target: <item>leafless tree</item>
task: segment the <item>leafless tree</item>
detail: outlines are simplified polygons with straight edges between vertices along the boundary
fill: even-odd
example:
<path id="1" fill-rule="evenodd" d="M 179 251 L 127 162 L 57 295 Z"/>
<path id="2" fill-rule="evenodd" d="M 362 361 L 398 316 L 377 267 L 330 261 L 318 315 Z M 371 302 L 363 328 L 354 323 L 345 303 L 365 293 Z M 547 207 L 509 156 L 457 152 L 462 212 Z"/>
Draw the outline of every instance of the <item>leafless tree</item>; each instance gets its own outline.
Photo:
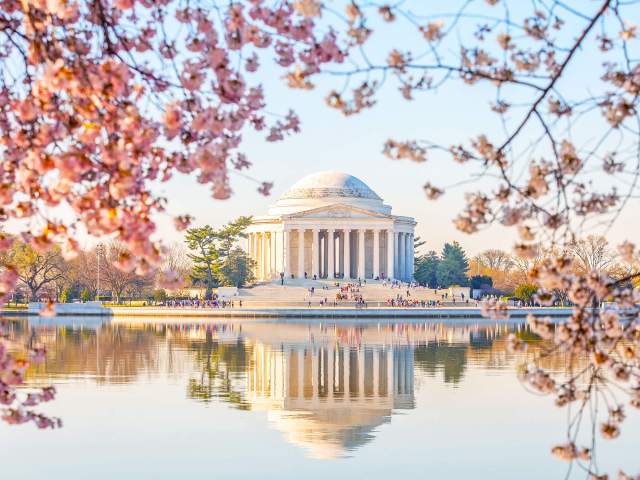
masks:
<path id="1" fill-rule="evenodd" d="M 506 272 L 510 270 L 513 266 L 512 256 L 507 252 L 497 249 L 488 249 L 477 256 L 476 259 L 481 265 L 493 270 L 498 270 Z"/>
<path id="2" fill-rule="evenodd" d="M 615 266 L 615 262 L 618 256 L 615 252 L 612 251 L 606 239 L 602 236 L 589 235 L 586 238 L 575 241 L 569 244 L 568 251 L 575 259 L 574 264 L 576 269 L 581 273 L 597 272 L 600 273 L 609 273 L 611 268 Z"/>
<path id="3" fill-rule="evenodd" d="M 106 286 L 111 290 L 114 299 L 116 303 L 120 303 L 123 294 L 130 288 L 141 280 L 134 270 L 126 270 L 115 265 L 122 254 L 126 252 L 126 248 L 118 242 L 114 241 L 107 245 L 101 259 L 100 268 L 101 279 L 103 278 Z"/>
<path id="4" fill-rule="evenodd" d="M 95 294 L 97 287 L 97 254 L 95 250 L 81 251 L 78 256 L 71 262 L 72 266 L 73 274 L 79 285 L 87 288 Z M 104 260 L 101 265 L 104 264 Z"/>
<path id="5" fill-rule="evenodd" d="M 162 274 L 168 272 L 174 272 L 186 283 L 192 268 L 192 262 L 187 253 L 187 250 L 183 242 L 174 242 L 166 247 L 163 255 L 163 259 L 158 273 Z"/>

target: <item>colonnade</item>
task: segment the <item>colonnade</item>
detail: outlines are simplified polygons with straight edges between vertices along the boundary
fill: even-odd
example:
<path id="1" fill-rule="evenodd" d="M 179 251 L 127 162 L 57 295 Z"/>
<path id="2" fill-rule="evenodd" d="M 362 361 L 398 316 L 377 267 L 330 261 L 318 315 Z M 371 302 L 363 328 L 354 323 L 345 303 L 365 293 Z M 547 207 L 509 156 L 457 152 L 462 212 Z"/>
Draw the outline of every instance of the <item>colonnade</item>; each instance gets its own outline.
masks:
<path id="1" fill-rule="evenodd" d="M 259 398 L 274 400 L 287 398 L 289 407 L 296 407 L 296 400 L 302 400 L 307 408 L 327 402 L 348 402 L 361 403 L 370 407 L 373 399 L 387 399 L 391 408 L 413 408 L 414 399 L 414 363 L 412 346 L 367 346 L 356 348 L 332 344 L 309 347 L 291 345 L 274 349 L 257 343 L 252 351 L 247 389 L 252 400 Z"/>
<path id="2" fill-rule="evenodd" d="M 254 274 L 256 278 L 264 280 L 279 277 L 282 272 L 286 277 L 309 278 L 343 278 L 348 279 L 391 278 L 409 281 L 413 278 L 414 250 L 414 235 L 410 232 L 396 231 L 392 228 L 316 228 L 293 227 L 277 230 L 254 231 L 248 234 L 248 254 L 256 263 Z"/>

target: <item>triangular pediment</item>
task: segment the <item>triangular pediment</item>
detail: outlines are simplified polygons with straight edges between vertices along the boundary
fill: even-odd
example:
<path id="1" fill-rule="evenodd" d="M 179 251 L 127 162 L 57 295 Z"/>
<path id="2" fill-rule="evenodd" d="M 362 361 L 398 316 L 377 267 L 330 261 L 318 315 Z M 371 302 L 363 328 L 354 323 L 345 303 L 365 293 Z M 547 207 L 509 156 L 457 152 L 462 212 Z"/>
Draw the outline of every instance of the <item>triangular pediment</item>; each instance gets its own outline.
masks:
<path id="1" fill-rule="evenodd" d="M 348 218 L 352 219 L 363 218 L 361 219 L 371 218 L 382 219 L 391 218 L 391 216 L 383 213 L 367 210 L 349 205 L 339 204 L 334 204 L 306 210 L 284 216 L 289 219 L 294 219 L 325 218 Z"/>

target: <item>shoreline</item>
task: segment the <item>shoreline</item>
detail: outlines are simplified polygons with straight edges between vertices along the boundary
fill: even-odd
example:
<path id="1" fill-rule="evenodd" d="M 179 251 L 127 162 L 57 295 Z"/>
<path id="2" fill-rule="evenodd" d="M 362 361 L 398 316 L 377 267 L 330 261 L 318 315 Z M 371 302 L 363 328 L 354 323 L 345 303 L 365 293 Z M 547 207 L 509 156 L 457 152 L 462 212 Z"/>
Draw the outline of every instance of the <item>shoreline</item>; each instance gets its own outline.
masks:
<path id="1" fill-rule="evenodd" d="M 392 307 L 346 308 L 342 307 L 302 308 L 273 307 L 269 308 L 178 308 L 156 307 L 121 307 L 111 308 L 103 307 L 97 308 L 93 307 L 85 309 L 77 308 L 56 310 L 56 316 L 126 317 L 181 317 L 220 318 L 378 318 L 482 318 L 481 309 L 476 307 L 410 307 L 406 308 Z M 508 308 L 509 318 L 524 318 L 530 313 L 538 316 L 561 317 L 569 317 L 572 312 L 572 307 L 531 307 L 517 308 Z M 1 310 L 0 314 L 4 316 L 39 317 L 38 310 Z"/>

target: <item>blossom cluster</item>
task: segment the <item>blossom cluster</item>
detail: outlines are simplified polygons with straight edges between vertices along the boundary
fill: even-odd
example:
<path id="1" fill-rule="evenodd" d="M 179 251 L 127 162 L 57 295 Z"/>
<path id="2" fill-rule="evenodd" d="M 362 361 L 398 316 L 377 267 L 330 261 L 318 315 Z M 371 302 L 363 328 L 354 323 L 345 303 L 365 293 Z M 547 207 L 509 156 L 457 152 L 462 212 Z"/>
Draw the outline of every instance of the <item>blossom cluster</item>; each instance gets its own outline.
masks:
<path id="1" fill-rule="evenodd" d="M 125 269 L 149 270 L 159 263 L 161 248 L 152 242 L 156 213 L 164 211 L 166 202 L 151 191 L 153 181 L 167 181 L 177 172 L 196 175 L 199 182 L 210 185 L 213 198 L 226 199 L 232 194 L 228 170 L 246 168 L 251 164 L 239 150 L 244 128 L 265 131 L 266 141 L 281 141 L 287 134 L 299 131 L 299 120 L 293 111 L 271 123 L 266 117 L 264 92 L 259 82 L 250 81 L 259 66 L 259 50 L 270 50 L 284 71 L 294 66 L 307 74 L 318 72 L 323 63 L 342 62 L 346 54 L 332 31 L 315 26 L 316 2 L 280 2 L 276 5 L 258 0 L 230 3 L 212 10 L 199 2 L 132 0 L 63 1 L 5 0 L 0 3 L 0 25 L 4 35 L 0 50 L 0 62 L 16 81 L 10 84 L 8 73 L 0 86 L 0 147 L 3 157 L 0 173 L 0 215 L 4 219 L 47 218 L 46 226 L 24 232 L 33 247 L 43 251 L 55 243 L 64 243 L 67 258 L 78 253 L 75 233 L 81 225 L 95 236 L 115 236 L 129 248 L 118 263 Z M 73 222 L 65 224 L 47 216 L 51 209 L 63 205 L 73 212 Z M 267 195 L 271 184 L 263 182 L 258 190 Z M 177 223 L 184 229 L 189 223 L 183 215 Z"/>
<path id="2" fill-rule="evenodd" d="M 39 389 L 30 389 L 27 393 L 23 390 L 19 391 L 15 388 L 23 385 L 26 371 L 30 364 L 29 360 L 17 358 L 14 354 L 10 353 L 5 342 L 0 342 L 0 418 L 10 424 L 19 424 L 32 422 L 40 428 L 56 428 L 62 425 L 61 420 L 33 411 L 33 407 L 45 402 L 52 401 L 55 397 L 56 391 L 54 387 L 46 387 Z M 44 356 L 44 349 L 36 348 L 31 351 L 31 362 L 40 362 Z"/>
<path id="3" fill-rule="evenodd" d="M 84 230 L 97 237 L 115 238 L 126 247 L 113 262 L 118 268 L 143 274 L 156 268 L 164 255 L 163 246 L 154 241 L 157 215 L 165 211 L 167 201 L 152 190 L 153 183 L 168 181 L 177 173 L 194 175 L 200 183 L 210 186 L 213 199 L 227 199 L 231 194 L 230 171 L 247 169 L 251 163 L 241 150 L 243 133 L 250 128 L 272 143 L 300 130 L 300 120 L 292 110 L 282 116 L 266 112 L 266 99 L 258 75 L 261 59 L 271 57 L 286 76 L 297 70 L 302 78 L 318 72 L 323 64 L 344 62 L 350 43 L 340 46 L 334 30 L 319 25 L 314 17 L 320 14 L 320 2 L 307 1 L 270 2 L 259 0 L 220 2 L 165 0 L 0 0 L 0 222 L 19 220 L 22 238 L 40 253 L 60 244 L 66 260 L 79 254 L 78 233 Z M 53 389 L 18 400 L 15 387 L 22 382 L 25 365 L 3 349 L 0 377 L 5 420 L 13 424 L 32 420 L 44 427 L 56 424 L 24 408 L 53 398 Z M 0 264 L 0 303 L 13 291 L 18 277 L 12 264 Z M 187 214 L 175 218 L 176 229 L 184 230 L 192 220 Z M 160 280 L 163 286 L 175 285 L 177 275 L 166 271 Z M 0 232 L 0 250 L 11 248 L 12 238 Z M 272 184 L 265 180 L 257 189 L 268 196 Z M 46 306 L 44 314 L 54 314 L 53 304 Z M 60 220 L 54 212 L 66 212 Z"/>
<path id="4" fill-rule="evenodd" d="M 536 294 L 536 302 L 542 305 L 553 305 L 561 291 L 575 306 L 571 317 L 564 321 L 554 321 L 550 318 L 528 314 L 529 329 L 549 345 L 537 359 L 529 364 L 521 374 L 522 381 L 539 393 L 554 396 L 557 407 L 569 407 L 577 403 L 576 411 L 580 414 L 588 404 L 592 408 L 600 402 L 608 408 L 600 416 L 599 432 L 603 439 L 616 439 L 620 434 L 620 428 L 626 417 L 623 394 L 629 406 L 640 409 L 640 357 L 637 346 L 640 339 L 640 295 L 630 283 L 634 273 L 622 278 L 612 278 L 597 270 L 582 272 L 577 271 L 570 256 L 557 253 L 537 264 L 530 272 L 530 277 L 540 288 Z M 569 461 L 589 461 L 589 450 L 572 443 L 555 446 L 551 452 L 558 458 Z M 562 370 L 548 370 L 539 365 L 546 356 L 564 354 L 569 362 Z M 620 252 L 628 261 L 637 263 L 640 257 L 636 246 L 626 241 L 620 248 Z M 512 334 L 508 340 L 512 351 L 527 351 L 528 344 L 520 338 Z M 483 306 L 483 314 L 496 317 L 496 301 Z M 571 439 L 578 435 L 580 422 L 571 421 L 569 435 Z"/>

